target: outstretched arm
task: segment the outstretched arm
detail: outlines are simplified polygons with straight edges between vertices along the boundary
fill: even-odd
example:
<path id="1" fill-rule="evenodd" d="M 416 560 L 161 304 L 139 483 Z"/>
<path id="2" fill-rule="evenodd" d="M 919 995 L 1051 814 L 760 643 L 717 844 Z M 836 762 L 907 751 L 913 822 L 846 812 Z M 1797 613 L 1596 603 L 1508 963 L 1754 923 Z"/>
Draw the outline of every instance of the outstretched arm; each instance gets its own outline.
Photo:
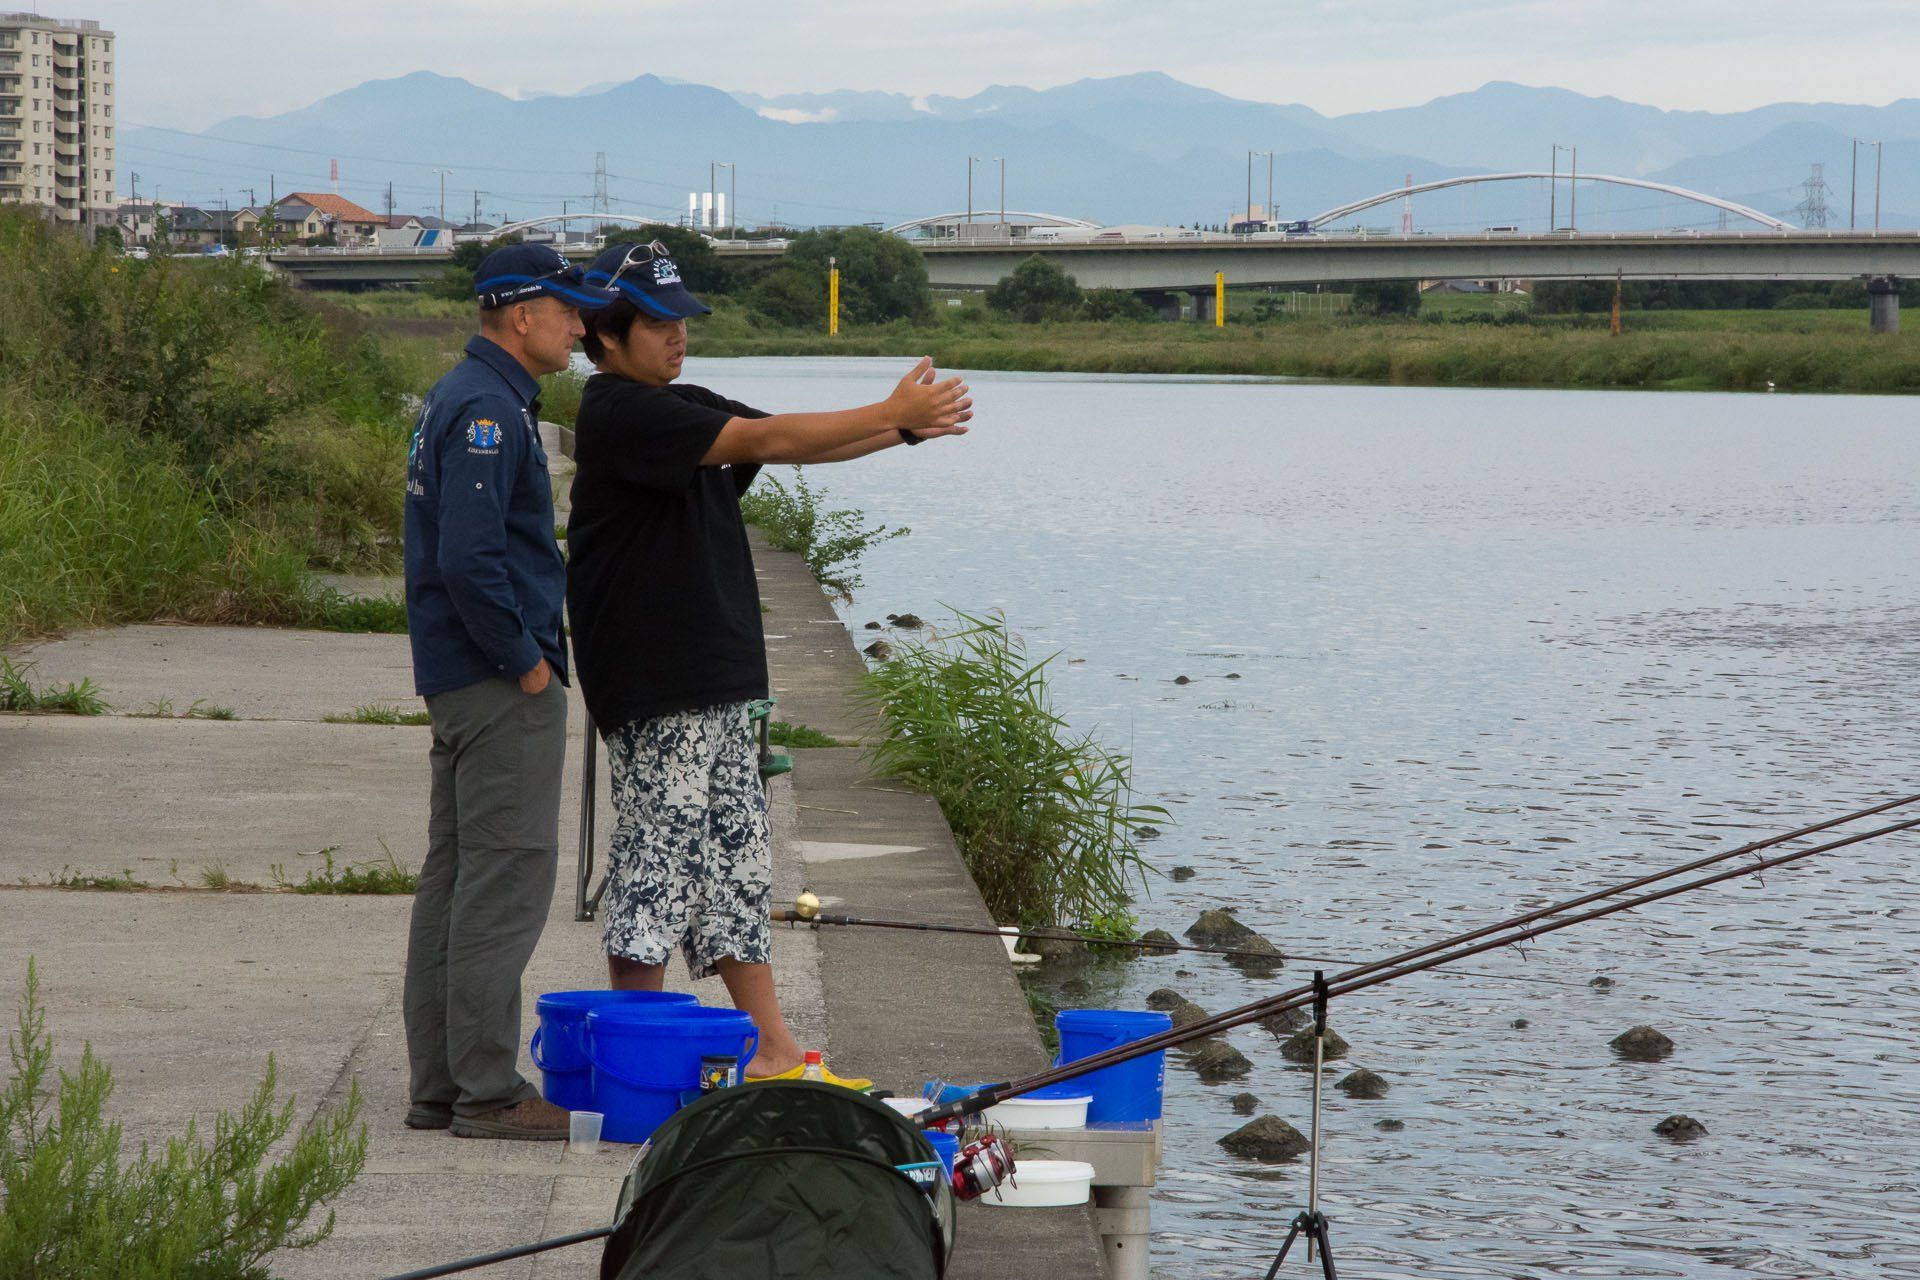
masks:
<path id="1" fill-rule="evenodd" d="M 858 457 L 899 441 L 898 430 L 909 430 L 923 438 L 965 433 L 972 414 L 968 388 L 958 377 L 936 381 L 930 358 L 923 358 L 896 386 L 888 399 L 858 408 L 832 412 L 783 414 L 757 419 L 729 419 L 701 461 L 703 465 L 825 462 Z"/>

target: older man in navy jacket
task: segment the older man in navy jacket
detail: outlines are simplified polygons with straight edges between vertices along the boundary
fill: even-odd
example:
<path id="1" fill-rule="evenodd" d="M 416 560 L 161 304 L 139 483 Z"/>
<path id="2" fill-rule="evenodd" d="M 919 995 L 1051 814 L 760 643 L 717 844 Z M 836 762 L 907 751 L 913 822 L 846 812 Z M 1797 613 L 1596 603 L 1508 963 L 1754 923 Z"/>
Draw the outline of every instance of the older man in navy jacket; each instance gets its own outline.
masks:
<path id="1" fill-rule="evenodd" d="M 616 295 L 584 284 L 581 271 L 548 246 L 514 245 L 492 253 L 475 272 L 482 331 L 466 345 L 466 357 L 430 391 L 416 426 L 409 455 L 405 525 L 406 596 L 416 689 L 426 700 L 432 724 L 430 843 L 412 913 L 403 1004 L 412 1077 L 407 1126 L 469 1137 L 564 1139 L 568 1113 L 545 1101 L 517 1069 L 522 975 L 544 926 L 554 889 L 566 713 L 567 648 L 562 619 L 566 572 L 558 546 L 547 461 L 538 430 L 538 376 L 564 369 L 583 330 L 578 309 L 606 305 Z"/>

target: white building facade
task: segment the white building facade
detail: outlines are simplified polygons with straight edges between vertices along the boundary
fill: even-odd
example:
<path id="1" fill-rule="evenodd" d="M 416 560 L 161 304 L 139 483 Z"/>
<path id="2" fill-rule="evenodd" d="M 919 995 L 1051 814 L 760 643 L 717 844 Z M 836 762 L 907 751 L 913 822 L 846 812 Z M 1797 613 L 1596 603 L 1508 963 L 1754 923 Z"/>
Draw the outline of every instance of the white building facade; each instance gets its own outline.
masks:
<path id="1" fill-rule="evenodd" d="M 30 13 L 0 12 L 0 201 L 40 207 L 55 222 L 87 231 L 116 223 L 115 154 L 114 36 L 94 21 L 54 19 Z"/>

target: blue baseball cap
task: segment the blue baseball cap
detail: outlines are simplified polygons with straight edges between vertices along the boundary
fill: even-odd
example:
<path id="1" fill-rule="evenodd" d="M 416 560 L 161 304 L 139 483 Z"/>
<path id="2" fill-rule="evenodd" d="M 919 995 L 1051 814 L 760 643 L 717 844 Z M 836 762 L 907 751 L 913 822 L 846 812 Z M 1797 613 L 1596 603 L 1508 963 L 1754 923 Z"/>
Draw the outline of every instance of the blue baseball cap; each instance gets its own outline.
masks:
<path id="1" fill-rule="evenodd" d="M 685 288 L 678 268 L 660 241 L 647 244 L 630 243 L 612 246 L 599 256 L 585 274 L 587 284 L 604 286 L 634 304 L 643 314 L 660 319 L 676 319 L 711 313 L 711 308 L 702 303 Z"/>
<path id="2" fill-rule="evenodd" d="M 594 309 L 610 304 L 620 295 L 587 283 L 583 271 L 550 245 L 523 243 L 503 247 L 488 255 L 475 271 L 475 294 L 482 307 L 489 310 L 545 294 L 558 298 L 576 307 Z"/>

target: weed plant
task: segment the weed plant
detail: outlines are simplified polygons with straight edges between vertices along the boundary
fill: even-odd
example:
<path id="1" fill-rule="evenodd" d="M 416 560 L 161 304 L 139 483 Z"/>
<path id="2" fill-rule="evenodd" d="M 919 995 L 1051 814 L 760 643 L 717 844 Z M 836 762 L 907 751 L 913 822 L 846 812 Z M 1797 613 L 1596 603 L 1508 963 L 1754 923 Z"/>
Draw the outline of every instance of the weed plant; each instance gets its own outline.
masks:
<path id="1" fill-rule="evenodd" d="M 230 707 L 207 704 L 203 699 L 197 699 L 184 710 L 177 713 L 171 701 L 162 699 L 151 702 L 142 710 L 131 714 L 136 718 L 170 718 L 233 721 L 238 718 L 235 710 Z"/>
<path id="2" fill-rule="evenodd" d="M 389 851 L 384 859 L 336 867 L 334 855 L 337 850 L 332 847 L 319 851 L 325 867 L 318 873 L 308 869 L 302 881 L 294 883 L 287 878 L 283 866 L 276 864 L 271 868 L 277 887 L 284 891 L 314 895 L 400 895 L 417 892 L 418 874 L 400 867 Z"/>
<path id="3" fill-rule="evenodd" d="M 67 714 L 90 716 L 103 714 L 108 709 L 89 677 L 75 683 L 35 688 L 25 677 L 34 664 L 26 662 L 17 667 L 7 658 L 0 656 L 0 711 Z"/>
<path id="4" fill-rule="evenodd" d="M 341 723 L 392 726 L 423 726 L 431 723 L 429 712 L 423 711 L 402 712 L 397 705 L 376 703 L 363 705 L 346 714 L 329 714 L 323 718 L 325 723 Z"/>
<path id="5" fill-rule="evenodd" d="M 214 1117 L 210 1142 L 194 1121 L 157 1151 L 145 1144 L 130 1161 L 123 1156 L 122 1126 L 104 1114 L 114 1088 L 111 1070 L 87 1045 L 75 1071 L 57 1071 L 35 964 L 30 958 L 16 1029 L 8 1038 L 11 1072 L 0 1094 L 0 1276 L 58 1280 L 266 1280 L 269 1256 L 283 1249 L 305 1249 L 328 1237 L 335 1223 L 331 1209 L 317 1226 L 308 1226 L 318 1210 L 338 1199 L 364 1167 L 369 1135 L 357 1119 L 363 1102 L 356 1081 L 343 1107 L 319 1116 L 290 1142 L 296 1099 L 276 1100 L 277 1068 L 271 1055 L 261 1084 L 238 1110 Z"/>
<path id="6" fill-rule="evenodd" d="M 768 745 L 792 748 L 830 748 L 848 745 L 820 731 L 804 725 L 796 725 L 774 719 L 768 726 Z"/>
<path id="7" fill-rule="evenodd" d="M 802 466 L 792 468 L 791 487 L 769 471 L 763 471 L 754 486 L 739 500 L 743 519 L 759 527 L 770 544 L 777 549 L 801 553 L 816 580 L 832 594 L 847 599 L 863 583 L 858 568 L 861 557 L 875 546 L 910 533 L 908 527 L 866 526 L 864 514 L 855 509 L 825 510 L 826 492 L 809 484 Z"/>
<path id="8" fill-rule="evenodd" d="M 964 629 L 932 644 L 907 646 L 867 676 L 866 696 L 879 715 L 881 737 L 873 752 L 880 773 L 923 787 L 937 797 L 984 899 L 996 920 L 1029 926 L 1120 917 L 1150 868 L 1135 843 L 1134 829 L 1150 818 L 1165 822 L 1165 808 L 1133 800 L 1130 759 L 1087 733 L 1074 733 L 1053 707 L 1045 671 L 1054 658 L 1032 660 L 1002 616 L 960 615 Z"/>
<path id="9" fill-rule="evenodd" d="M 50 878 L 49 883 L 54 887 L 71 890 L 118 892 L 133 892 L 149 889 L 151 885 L 135 878 L 130 869 L 124 869 L 120 874 L 79 873 L 64 865 L 59 874 Z"/>

